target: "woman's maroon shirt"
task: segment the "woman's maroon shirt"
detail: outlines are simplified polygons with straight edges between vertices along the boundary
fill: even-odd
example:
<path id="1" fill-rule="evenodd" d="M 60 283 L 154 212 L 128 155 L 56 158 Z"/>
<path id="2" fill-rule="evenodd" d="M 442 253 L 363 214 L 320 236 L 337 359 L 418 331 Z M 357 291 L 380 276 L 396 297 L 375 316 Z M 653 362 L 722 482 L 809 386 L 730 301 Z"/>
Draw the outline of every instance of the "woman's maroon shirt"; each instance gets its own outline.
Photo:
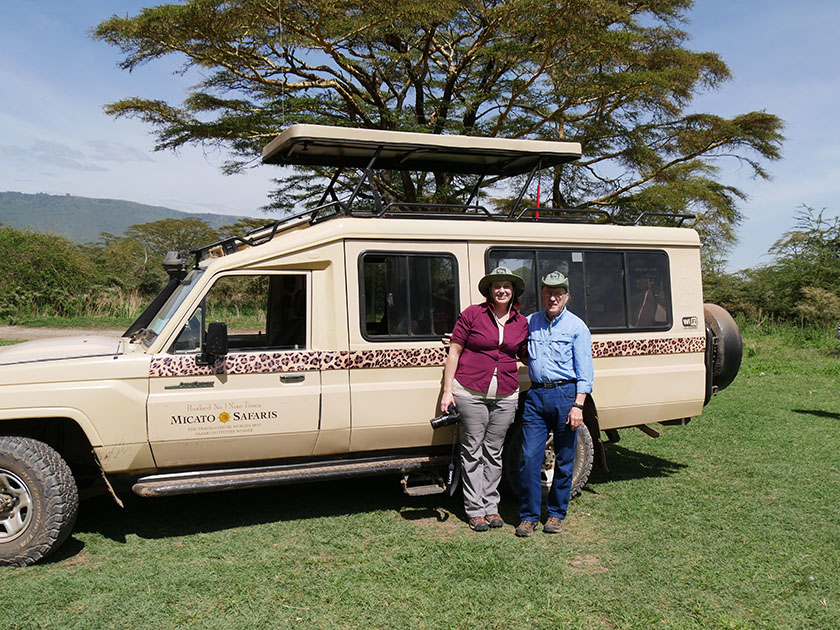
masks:
<path id="1" fill-rule="evenodd" d="M 499 345 L 499 330 L 490 305 L 486 304 L 468 306 L 459 316 L 452 332 L 451 341 L 464 347 L 454 376 L 463 387 L 487 393 L 494 370 L 497 369 L 497 394 L 502 395 L 513 393 L 518 387 L 518 374 L 517 357 L 525 358 L 529 328 L 525 317 L 513 310 L 504 325 L 503 342 Z"/>

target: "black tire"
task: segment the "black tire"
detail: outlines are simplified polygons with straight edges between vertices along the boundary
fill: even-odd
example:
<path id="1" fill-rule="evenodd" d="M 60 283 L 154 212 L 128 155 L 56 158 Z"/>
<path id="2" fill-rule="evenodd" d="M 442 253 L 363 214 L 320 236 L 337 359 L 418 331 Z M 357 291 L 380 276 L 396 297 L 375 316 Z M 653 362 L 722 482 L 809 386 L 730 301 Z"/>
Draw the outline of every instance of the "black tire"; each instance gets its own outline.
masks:
<path id="1" fill-rule="evenodd" d="M 58 548 L 70 534 L 78 512 L 78 491 L 72 472 L 67 464 L 57 452 L 45 443 L 29 438 L 17 436 L 0 436 L 0 565 L 12 565 L 25 566 L 35 563 Z"/>
<path id="2" fill-rule="evenodd" d="M 503 455 L 503 488 L 511 495 L 515 497 L 519 496 L 519 473 L 522 454 L 522 437 L 521 424 L 517 423 L 510 430 Z M 571 499 L 579 495 L 587 482 L 592 469 L 594 458 L 594 446 L 590 432 L 584 424 L 577 429 L 576 453 L 571 490 Z M 543 467 L 549 466 L 553 476 L 553 440 L 550 434 L 546 449 L 546 460 Z M 544 475 L 543 480 L 543 488 L 546 493 L 548 486 Z"/>
<path id="3" fill-rule="evenodd" d="M 704 303 L 704 318 L 707 329 L 711 334 L 713 346 L 711 356 L 707 356 L 707 370 L 711 376 L 711 382 L 716 390 L 723 390 L 734 380 L 739 370 L 742 358 L 742 339 L 737 324 L 729 313 L 720 306 L 709 303 Z"/>

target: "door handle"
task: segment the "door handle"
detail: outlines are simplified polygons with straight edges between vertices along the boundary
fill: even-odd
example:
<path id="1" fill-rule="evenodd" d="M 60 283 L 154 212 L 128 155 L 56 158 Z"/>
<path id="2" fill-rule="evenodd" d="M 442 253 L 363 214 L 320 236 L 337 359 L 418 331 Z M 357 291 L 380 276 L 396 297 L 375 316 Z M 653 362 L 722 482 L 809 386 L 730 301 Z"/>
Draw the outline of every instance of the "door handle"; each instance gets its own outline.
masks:
<path id="1" fill-rule="evenodd" d="M 167 390 L 182 389 L 210 388 L 214 387 L 214 381 L 198 381 L 186 382 L 182 381 L 177 385 L 172 385 L 166 386 L 163 388 Z"/>
<path id="2" fill-rule="evenodd" d="M 281 382 L 286 383 L 290 383 L 303 382 L 305 379 L 305 375 L 300 374 L 298 375 L 281 375 L 280 378 Z"/>

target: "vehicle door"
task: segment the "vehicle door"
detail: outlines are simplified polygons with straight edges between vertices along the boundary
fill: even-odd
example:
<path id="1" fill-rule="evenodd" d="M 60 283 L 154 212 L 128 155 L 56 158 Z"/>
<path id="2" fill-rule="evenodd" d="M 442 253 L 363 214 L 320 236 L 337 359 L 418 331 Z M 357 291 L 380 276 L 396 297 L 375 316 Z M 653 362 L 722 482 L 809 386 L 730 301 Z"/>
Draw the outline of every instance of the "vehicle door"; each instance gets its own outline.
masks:
<path id="1" fill-rule="evenodd" d="M 152 359 L 148 413 L 148 433 L 155 461 L 161 467 L 259 460 L 311 455 L 319 431 L 321 384 L 318 353 L 311 350 L 311 276 L 309 272 L 290 272 L 234 272 L 218 275 L 203 295 L 167 350 Z M 209 322 L 226 322 L 228 329 L 228 354 L 204 365 L 201 347 Z"/>
<path id="2" fill-rule="evenodd" d="M 444 362 L 447 353 L 441 342 L 443 335 L 450 332 L 461 309 L 469 300 L 466 242 L 390 242 L 358 240 L 346 242 L 346 264 L 348 279 L 348 314 L 350 349 L 351 431 L 351 450 L 419 447 L 452 442 L 452 429 L 432 430 L 428 420 L 438 414 Z"/>

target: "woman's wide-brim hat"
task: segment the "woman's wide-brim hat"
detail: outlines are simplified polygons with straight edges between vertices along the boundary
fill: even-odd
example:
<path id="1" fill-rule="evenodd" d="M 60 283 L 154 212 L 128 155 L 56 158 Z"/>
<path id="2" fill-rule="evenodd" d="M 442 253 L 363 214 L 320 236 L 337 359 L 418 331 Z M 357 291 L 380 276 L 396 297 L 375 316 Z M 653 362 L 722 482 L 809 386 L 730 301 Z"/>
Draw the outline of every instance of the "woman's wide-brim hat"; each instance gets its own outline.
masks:
<path id="1" fill-rule="evenodd" d="M 512 283 L 514 290 L 514 297 L 517 297 L 524 292 L 525 284 L 522 277 L 513 273 L 507 267 L 499 266 L 481 278 L 478 284 L 479 292 L 484 296 L 489 298 L 490 285 L 494 282 L 508 281 Z"/>

